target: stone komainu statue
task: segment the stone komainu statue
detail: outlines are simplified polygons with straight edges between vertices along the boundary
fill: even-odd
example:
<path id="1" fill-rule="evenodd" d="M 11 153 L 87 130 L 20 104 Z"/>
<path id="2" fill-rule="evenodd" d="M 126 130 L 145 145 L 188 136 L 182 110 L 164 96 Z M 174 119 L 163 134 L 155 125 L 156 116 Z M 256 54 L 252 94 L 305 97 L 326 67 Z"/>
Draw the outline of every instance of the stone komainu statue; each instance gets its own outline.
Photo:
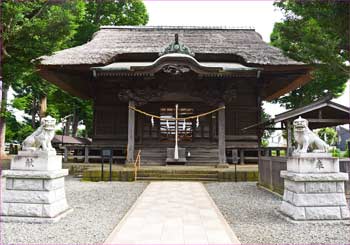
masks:
<path id="1" fill-rule="evenodd" d="M 44 151 L 55 151 L 51 144 L 51 140 L 52 140 L 55 134 L 56 120 L 50 116 L 46 116 L 48 117 L 42 118 L 40 127 L 37 129 L 29 136 L 23 141 L 22 146 L 22 150 L 27 151 L 29 150 L 34 151 L 40 150 L 40 149 Z"/>
<path id="2" fill-rule="evenodd" d="M 297 143 L 297 148 L 294 152 L 301 153 L 306 153 L 309 147 L 315 150 L 313 151 L 316 152 L 328 152 L 329 146 L 329 145 L 322 140 L 314 133 L 308 128 L 308 122 L 306 119 L 299 117 L 298 119 L 294 120 L 293 124 L 294 128 L 294 136 L 295 140 Z"/>

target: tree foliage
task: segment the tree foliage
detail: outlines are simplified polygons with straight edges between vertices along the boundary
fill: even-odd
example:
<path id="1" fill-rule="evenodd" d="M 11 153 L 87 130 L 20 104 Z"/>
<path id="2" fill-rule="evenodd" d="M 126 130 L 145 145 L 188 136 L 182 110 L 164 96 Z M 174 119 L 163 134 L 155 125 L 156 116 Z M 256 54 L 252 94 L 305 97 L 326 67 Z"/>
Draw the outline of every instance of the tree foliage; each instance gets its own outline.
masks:
<path id="1" fill-rule="evenodd" d="M 36 116 L 39 109 L 39 103 L 40 99 L 48 94 L 54 87 L 39 77 L 35 67 L 31 60 L 45 54 L 49 54 L 60 49 L 68 47 L 69 41 L 73 38 L 78 26 L 77 23 L 84 15 L 84 2 L 81 0 L 77 0 L 57 2 L 44 0 L 21 1 L 11 0 L 4 0 L 1 5 L 3 14 L 1 19 L 3 26 L 3 32 L 2 36 L 3 40 L 2 51 L 3 76 L 4 86 L 3 92 L 6 94 L 10 85 L 16 93 L 16 97 L 13 106 L 26 112 L 32 115 L 31 122 L 31 126 L 35 128 L 37 120 Z M 6 131 L 8 136 L 10 131 L 16 132 L 16 128 L 10 128 L 16 124 L 10 123 Z M 14 119 L 9 117 L 7 112 L 3 110 L 2 117 L 6 117 L 6 122 Z M 2 108 L 6 109 L 6 101 L 2 101 Z"/>
<path id="2" fill-rule="evenodd" d="M 34 131 L 30 124 L 23 122 L 18 122 L 15 117 L 14 115 L 8 115 L 6 118 L 7 125 L 6 130 L 6 139 L 8 142 L 12 142 L 16 141 L 21 142 L 29 135 Z"/>
<path id="3" fill-rule="evenodd" d="M 311 82 L 302 87 L 297 89 L 275 101 L 284 105 L 288 108 L 294 108 L 308 104 L 328 94 L 337 97 L 342 94 L 346 86 L 346 82 L 350 75 L 350 70 L 345 64 L 346 61 L 350 61 L 350 32 L 350 2 L 344 1 L 333 1 L 329 0 L 323 1 L 312 0 L 308 1 L 288 0 L 283 0 L 275 3 L 275 6 L 281 9 L 284 15 L 284 22 L 276 23 L 271 38 L 271 44 L 282 49 L 286 55 L 294 59 L 308 64 L 312 64 L 315 68 L 312 74 L 313 78 Z"/>
<path id="4" fill-rule="evenodd" d="M 143 25 L 147 24 L 148 20 L 148 15 L 145 6 L 142 1 L 138 0 L 126 1 L 128 0 L 91 0 L 86 2 L 85 9 L 86 13 L 84 18 L 79 22 L 79 26 L 76 33 L 74 41 L 74 45 L 80 45 L 85 43 L 91 39 L 93 34 L 98 30 L 100 26 L 107 25 Z"/>
<path id="5" fill-rule="evenodd" d="M 326 127 L 328 128 L 323 128 L 318 131 L 317 133 L 320 138 L 324 140 L 327 144 L 332 145 L 333 145 L 337 144 L 338 140 L 338 138 L 337 131 L 333 128 Z"/>
<path id="6" fill-rule="evenodd" d="M 21 1 L 17 0 L 2 0 L 3 43 L 2 49 L 3 57 L 3 73 L 4 87 L 6 91 L 11 86 L 16 93 L 12 106 L 24 111 L 31 116 L 30 120 L 33 127 L 39 122 L 39 114 L 42 98 L 47 97 L 48 107 L 47 113 L 59 119 L 69 114 L 75 115 L 74 121 L 76 127 L 78 121 L 83 120 L 89 132 L 91 132 L 92 122 L 92 102 L 73 97 L 55 86 L 50 84 L 37 75 L 35 66 L 31 61 L 39 56 L 48 55 L 56 51 L 82 44 L 90 40 L 94 32 L 98 30 L 101 25 L 142 25 L 147 23 L 148 15 L 145 7 L 141 0 L 120 1 L 112 0 L 72 0 L 68 1 L 42 0 Z M 16 125 L 11 122 L 7 135 L 10 135 L 11 125 Z M 9 121 L 15 118 L 7 116 Z M 9 114 L 3 112 L 4 116 Z M 15 131 L 16 127 L 11 128 Z"/>

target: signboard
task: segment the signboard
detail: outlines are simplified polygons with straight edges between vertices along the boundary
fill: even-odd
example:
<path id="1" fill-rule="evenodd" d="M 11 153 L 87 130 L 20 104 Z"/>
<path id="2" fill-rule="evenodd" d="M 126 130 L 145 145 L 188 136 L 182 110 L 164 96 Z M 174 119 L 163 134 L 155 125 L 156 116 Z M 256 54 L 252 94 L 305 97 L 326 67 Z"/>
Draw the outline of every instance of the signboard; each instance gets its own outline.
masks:
<path id="1" fill-rule="evenodd" d="M 104 157 L 108 158 L 112 157 L 113 153 L 114 152 L 110 149 L 102 149 L 102 157 Z"/>
<path id="2" fill-rule="evenodd" d="M 237 149 L 233 149 L 232 152 L 232 163 L 236 163 L 234 164 L 238 163 L 238 150 Z"/>

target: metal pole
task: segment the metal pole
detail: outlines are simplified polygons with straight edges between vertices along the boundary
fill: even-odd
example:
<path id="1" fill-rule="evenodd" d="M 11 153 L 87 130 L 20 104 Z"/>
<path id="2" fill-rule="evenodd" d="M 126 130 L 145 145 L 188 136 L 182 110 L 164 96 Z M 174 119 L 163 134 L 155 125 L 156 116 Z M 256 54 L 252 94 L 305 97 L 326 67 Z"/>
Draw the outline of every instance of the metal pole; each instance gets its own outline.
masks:
<path id="1" fill-rule="evenodd" d="M 64 125 L 63 129 L 61 143 L 63 148 L 64 135 L 65 130 L 65 126 Z"/>
<path id="2" fill-rule="evenodd" d="M 104 177 L 104 157 L 102 157 L 101 173 L 101 181 L 103 181 Z"/>
<path id="3" fill-rule="evenodd" d="M 175 128 L 175 146 L 174 155 L 174 159 L 177 160 L 179 159 L 178 146 L 178 119 L 177 121 L 178 117 L 178 104 L 176 104 L 176 113 Z"/>
<path id="4" fill-rule="evenodd" d="M 234 166 L 236 167 L 234 168 L 235 172 L 234 171 L 235 175 L 234 173 L 235 178 L 235 182 L 237 182 L 237 162 L 236 160 L 234 164 L 236 164 Z"/>
<path id="5" fill-rule="evenodd" d="M 112 181 L 112 166 L 113 156 L 113 152 L 112 150 L 112 154 L 110 158 L 109 165 L 109 181 Z"/>

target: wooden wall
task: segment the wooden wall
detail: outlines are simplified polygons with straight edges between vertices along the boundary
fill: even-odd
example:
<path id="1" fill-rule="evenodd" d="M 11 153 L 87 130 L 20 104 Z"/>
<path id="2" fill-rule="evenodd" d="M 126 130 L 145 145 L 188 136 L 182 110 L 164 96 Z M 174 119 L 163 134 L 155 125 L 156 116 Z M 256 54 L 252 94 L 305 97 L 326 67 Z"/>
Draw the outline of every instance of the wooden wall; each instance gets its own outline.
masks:
<path id="1" fill-rule="evenodd" d="M 228 148 L 243 147 L 256 148 L 258 145 L 258 130 L 254 128 L 244 131 L 240 129 L 258 123 L 259 107 L 257 97 L 258 92 L 255 80 L 249 81 L 243 79 L 236 81 L 237 87 L 237 94 L 226 107 L 226 139 Z M 128 111 L 128 105 L 118 99 L 118 90 L 112 86 L 109 87 L 104 84 L 96 88 L 96 94 L 94 102 L 94 129 L 93 144 L 116 144 L 127 145 Z M 145 140 L 152 140 L 159 141 L 160 137 L 159 120 L 155 120 L 155 124 L 152 128 L 150 118 L 136 113 L 135 136 L 135 142 L 140 144 Z M 217 113 L 210 116 L 201 118 L 199 127 L 193 127 L 193 137 L 194 141 L 197 139 L 208 140 L 208 142 L 217 140 Z M 180 102 L 178 106 L 187 106 L 194 109 L 194 114 L 199 114 L 215 108 L 217 106 L 210 106 L 202 102 Z M 138 108 L 153 114 L 159 115 L 161 105 L 167 105 L 174 106 L 176 102 L 151 102 Z M 192 124 L 195 125 L 195 119 Z"/>

